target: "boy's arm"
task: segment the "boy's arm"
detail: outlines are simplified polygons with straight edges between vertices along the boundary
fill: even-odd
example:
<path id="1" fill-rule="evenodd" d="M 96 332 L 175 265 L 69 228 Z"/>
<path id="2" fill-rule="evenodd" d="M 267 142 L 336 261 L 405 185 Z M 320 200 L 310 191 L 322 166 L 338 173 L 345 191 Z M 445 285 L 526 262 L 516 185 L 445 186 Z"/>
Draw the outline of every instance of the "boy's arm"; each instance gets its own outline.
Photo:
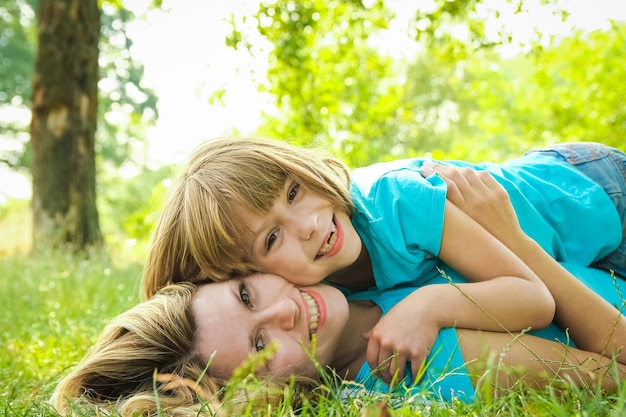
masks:
<path id="1" fill-rule="evenodd" d="M 552 294 L 556 302 L 556 312 L 555 321 L 562 327 L 568 329 L 571 337 L 579 348 L 608 356 L 617 355 L 617 360 L 621 363 L 626 363 L 626 353 L 623 349 L 626 344 L 626 321 L 618 310 L 580 281 L 542 249 L 537 243 L 525 234 L 519 225 L 507 193 L 497 181 L 488 173 L 462 169 L 455 169 L 438 165 L 433 167 L 448 184 L 448 198 L 505 244 L 530 267 L 544 282 Z"/>
<path id="2" fill-rule="evenodd" d="M 445 209 L 443 235 L 439 258 L 466 278 L 470 283 L 456 285 L 442 284 L 424 286 L 416 290 L 390 310 L 366 336 L 368 340 L 367 360 L 374 369 L 382 363 L 381 376 L 388 382 L 396 371 L 402 374 L 406 361 L 410 360 L 414 378 L 437 336 L 440 328 L 450 327 L 515 332 L 530 328 L 543 328 L 553 320 L 555 305 L 554 300 L 546 287 L 530 268 L 507 247 L 452 203 L 448 202 Z M 385 362 L 390 356 L 394 356 L 393 360 Z"/>

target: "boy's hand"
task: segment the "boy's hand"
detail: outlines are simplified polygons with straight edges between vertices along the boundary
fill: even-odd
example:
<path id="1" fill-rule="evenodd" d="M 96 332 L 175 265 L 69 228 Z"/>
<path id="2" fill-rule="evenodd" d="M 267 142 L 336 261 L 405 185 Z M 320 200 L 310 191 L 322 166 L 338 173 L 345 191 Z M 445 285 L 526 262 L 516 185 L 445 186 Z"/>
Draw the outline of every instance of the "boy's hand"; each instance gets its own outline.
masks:
<path id="1" fill-rule="evenodd" d="M 439 327 L 428 316 L 428 309 L 437 307 L 428 305 L 427 300 L 420 300 L 419 288 L 397 304 L 370 330 L 363 336 L 368 340 L 367 355 L 367 361 L 371 369 L 379 371 L 379 376 L 388 384 L 394 379 L 399 382 L 404 378 L 406 365 L 410 360 L 412 377 L 414 381 L 423 363 L 430 351 L 438 335 Z"/>
<path id="2" fill-rule="evenodd" d="M 447 199 L 467 214 L 489 232 L 501 241 L 505 243 L 513 237 L 524 233 L 521 228 L 507 192 L 501 184 L 497 182 L 488 171 L 477 171 L 471 168 L 463 168 L 447 166 L 426 162 L 422 167 L 422 173 L 427 176 L 437 172 L 446 183 L 448 188 Z"/>

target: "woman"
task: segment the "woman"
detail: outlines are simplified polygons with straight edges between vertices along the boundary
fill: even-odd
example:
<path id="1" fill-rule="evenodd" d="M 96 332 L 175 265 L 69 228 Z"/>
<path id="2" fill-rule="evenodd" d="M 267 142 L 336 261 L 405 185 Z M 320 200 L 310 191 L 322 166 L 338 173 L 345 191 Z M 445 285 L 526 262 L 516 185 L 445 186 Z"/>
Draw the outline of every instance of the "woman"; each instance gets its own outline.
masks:
<path id="1" fill-rule="evenodd" d="M 159 411 L 168 416 L 195 416 L 205 414 L 211 416 L 226 416 L 237 414 L 238 407 L 244 407 L 255 401 L 254 394 L 259 391 L 241 392 L 242 398 L 231 395 L 227 406 L 223 406 L 220 390 L 225 384 L 225 380 L 207 375 L 207 362 L 198 355 L 194 345 L 195 326 L 189 306 L 195 289 L 193 285 L 180 284 L 165 288 L 152 298 L 117 316 L 105 328 L 95 344 L 77 366 L 58 383 L 50 401 L 60 414 L 67 415 L 74 410 L 80 410 L 80 415 L 98 415 L 102 412 L 127 417 L 140 415 L 153 416 Z M 282 396 L 282 390 L 272 390 L 273 386 L 284 388 L 279 377 L 265 383 L 266 389 L 255 399 L 264 404 L 278 402 Z M 310 382 L 303 379 L 296 388 L 307 386 Z"/>
<path id="2" fill-rule="evenodd" d="M 412 292 L 414 287 L 383 291 L 373 290 L 348 298 L 337 288 L 323 284 L 307 287 L 297 287 L 280 277 L 267 274 L 256 274 L 248 277 L 200 285 L 194 293 L 193 284 L 174 284 L 160 291 L 155 297 L 120 315 L 107 326 L 95 346 L 77 367 L 58 384 L 52 401 L 59 412 L 66 414 L 75 400 L 78 407 L 113 408 L 123 416 L 160 410 L 167 415 L 195 415 L 203 409 L 208 413 L 233 413 L 238 402 L 231 399 L 223 405 L 219 390 L 251 353 L 264 350 L 271 342 L 279 345 L 269 361 L 255 372 L 267 382 L 268 392 L 256 391 L 258 401 L 279 400 L 282 391 L 270 388 L 284 386 L 292 374 L 306 381 L 318 377 L 318 369 L 311 359 L 312 354 L 321 367 L 330 367 L 347 380 L 355 380 L 372 389 L 384 389 L 385 385 L 368 368 L 366 358 L 367 341 L 363 336 L 395 302 Z M 475 397 L 475 385 L 493 382 L 496 392 L 522 379 L 534 386 L 543 387 L 557 376 L 575 384 L 600 383 L 606 390 L 613 390 L 626 371 L 625 367 L 600 354 L 588 352 L 550 340 L 554 337 L 567 341 L 566 333 L 552 325 L 542 337 L 462 329 L 442 329 L 422 369 L 420 383 L 413 386 L 410 375 L 401 383 L 415 393 L 427 392 L 439 398 L 470 401 Z M 606 273 L 596 269 L 574 266 L 572 271 L 612 302 L 618 303 L 620 291 L 626 290 L 626 281 L 611 290 Z M 495 368 L 485 366 L 490 357 L 500 358 Z M 453 281 L 462 280 L 448 270 Z M 579 316 L 589 314 L 581 310 Z"/>
<path id="3" fill-rule="evenodd" d="M 239 272 L 260 271 L 280 275 L 298 285 L 310 285 L 323 279 L 357 292 L 372 286 L 385 290 L 402 284 L 421 288 L 406 302 L 399 303 L 371 332 L 368 359 L 373 366 L 383 363 L 394 350 L 412 361 L 414 376 L 441 329 L 452 326 L 493 331 L 503 326 L 512 331 L 546 326 L 555 315 L 554 287 L 560 285 L 574 289 L 566 298 L 568 303 L 603 304 L 601 300 L 576 281 L 556 260 L 613 269 L 617 273 L 626 274 L 624 227 L 626 223 L 626 153 L 594 143 L 565 144 L 535 152 L 500 165 L 485 163 L 470 166 L 495 174 L 511 198 L 523 229 L 547 254 L 549 268 L 499 239 L 495 239 L 489 223 L 478 224 L 452 201 L 446 200 L 447 186 L 437 175 L 422 175 L 423 159 L 418 158 L 378 164 L 351 172 L 338 160 L 278 141 L 243 138 L 223 138 L 206 142 L 196 150 L 163 210 L 147 260 L 144 277 L 144 293 L 148 296 L 167 282 L 225 279 Z M 446 285 L 427 285 L 439 276 L 435 267 L 441 260 L 467 278 L 462 293 Z M 626 322 L 615 333 L 614 353 L 626 343 Z M 605 340 L 608 333 L 601 338 L 578 338 L 581 347 L 598 352 L 597 340 Z M 557 309 L 557 320 L 564 324 L 566 311 Z M 487 320 L 476 304 L 488 311 L 496 320 Z M 408 314 L 421 319 L 411 324 L 402 319 Z M 385 374 L 388 379 L 394 370 L 393 363 Z M 626 352 L 622 351 L 619 359 L 626 363 Z M 470 165 L 451 160 L 448 165 Z M 611 309 L 606 303 L 597 309 Z"/>

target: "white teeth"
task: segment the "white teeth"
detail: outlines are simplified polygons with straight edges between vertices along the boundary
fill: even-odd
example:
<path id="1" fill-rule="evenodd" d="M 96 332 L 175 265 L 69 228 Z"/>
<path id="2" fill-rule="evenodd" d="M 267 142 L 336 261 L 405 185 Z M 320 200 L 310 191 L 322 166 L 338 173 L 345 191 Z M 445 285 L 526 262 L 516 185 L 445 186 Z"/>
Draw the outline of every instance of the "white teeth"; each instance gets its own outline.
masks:
<path id="1" fill-rule="evenodd" d="M 337 238 L 337 233 L 336 235 L 337 227 L 336 225 L 333 221 L 331 224 L 330 231 L 330 235 L 328 240 L 321 248 L 317 255 L 317 257 L 319 257 L 323 256 L 327 253 L 329 252 L 336 242 Z"/>
<path id="2" fill-rule="evenodd" d="M 310 334 L 314 334 L 316 331 L 318 326 L 319 312 L 317 304 L 313 298 L 308 293 L 302 292 L 303 297 L 307 304 L 309 308 L 310 314 Z"/>

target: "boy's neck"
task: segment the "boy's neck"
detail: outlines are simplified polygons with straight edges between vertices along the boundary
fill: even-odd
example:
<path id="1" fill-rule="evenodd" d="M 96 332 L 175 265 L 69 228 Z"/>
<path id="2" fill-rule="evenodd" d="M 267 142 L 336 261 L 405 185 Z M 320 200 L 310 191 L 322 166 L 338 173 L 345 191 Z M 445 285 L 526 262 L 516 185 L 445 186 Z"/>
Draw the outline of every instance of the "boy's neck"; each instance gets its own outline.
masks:
<path id="1" fill-rule="evenodd" d="M 365 245 L 362 245 L 360 254 L 356 261 L 351 265 L 339 271 L 338 271 L 326 278 L 327 281 L 338 286 L 346 287 L 353 291 L 363 291 L 371 288 L 375 286 L 375 282 L 370 257 Z"/>
<path id="2" fill-rule="evenodd" d="M 349 301 L 349 318 L 342 335 L 333 361 L 331 365 L 339 377 L 349 380 L 353 380 L 357 375 L 362 366 L 366 361 L 367 341 L 364 337 L 364 333 L 370 330 L 380 319 L 382 313 L 379 307 L 370 301 Z"/>

